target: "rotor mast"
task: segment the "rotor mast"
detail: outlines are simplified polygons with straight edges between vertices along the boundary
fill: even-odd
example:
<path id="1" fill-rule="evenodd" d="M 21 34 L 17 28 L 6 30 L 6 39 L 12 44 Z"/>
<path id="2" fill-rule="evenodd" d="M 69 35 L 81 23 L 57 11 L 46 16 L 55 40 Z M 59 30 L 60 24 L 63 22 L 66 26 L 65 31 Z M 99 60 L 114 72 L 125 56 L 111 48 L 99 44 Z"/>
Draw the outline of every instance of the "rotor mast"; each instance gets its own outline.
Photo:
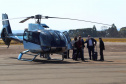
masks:
<path id="1" fill-rule="evenodd" d="M 35 18 L 36 20 L 37 18 L 36 23 L 39 24 L 41 23 L 42 15 L 38 15 L 40 14 L 36 15 L 35 14 Z"/>

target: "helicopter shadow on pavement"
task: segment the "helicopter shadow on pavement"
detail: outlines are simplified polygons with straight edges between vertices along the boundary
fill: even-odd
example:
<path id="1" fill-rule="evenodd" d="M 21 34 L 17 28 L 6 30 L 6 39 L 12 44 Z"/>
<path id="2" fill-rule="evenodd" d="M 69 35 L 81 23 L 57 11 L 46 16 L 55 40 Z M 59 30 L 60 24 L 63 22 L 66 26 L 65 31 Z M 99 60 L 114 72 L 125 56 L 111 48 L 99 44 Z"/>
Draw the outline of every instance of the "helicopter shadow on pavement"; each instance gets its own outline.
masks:
<path id="1" fill-rule="evenodd" d="M 70 62 L 63 60 L 65 61 L 63 61 L 59 59 L 44 60 L 37 59 L 33 61 L 36 63 L 45 64 L 70 64 L 81 63 L 79 62 Z"/>
<path id="2" fill-rule="evenodd" d="M 40 59 L 36 59 L 30 62 L 34 63 L 33 62 L 36 64 L 73 64 L 80 63 L 80 61 L 74 61 L 76 62 L 71 61 L 73 62 L 65 61 L 66 60 L 62 61 L 61 59 L 56 59 L 46 60 Z M 25 58 L 22 60 L 18 60 L 21 61 L 27 61 L 32 59 L 25 59 Z M 17 58 L 15 57 L 9 57 L 12 59 L 16 59 L 17 61 Z"/>

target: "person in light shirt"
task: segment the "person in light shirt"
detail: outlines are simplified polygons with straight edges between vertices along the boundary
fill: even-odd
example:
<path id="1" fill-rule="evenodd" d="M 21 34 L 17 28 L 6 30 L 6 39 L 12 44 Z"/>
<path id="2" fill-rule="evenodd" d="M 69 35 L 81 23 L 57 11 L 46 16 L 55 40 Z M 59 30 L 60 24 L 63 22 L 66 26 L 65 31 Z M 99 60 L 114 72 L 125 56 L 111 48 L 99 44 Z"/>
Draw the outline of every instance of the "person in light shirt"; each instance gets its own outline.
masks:
<path id="1" fill-rule="evenodd" d="M 92 60 L 94 55 L 94 48 L 97 43 L 97 42 L 93 37 L 92 39 L 90 35 L 88 35 L 88 39 L 83 43 L 87 43 L 87 46 L 89 55 L 89 59 Z"/>

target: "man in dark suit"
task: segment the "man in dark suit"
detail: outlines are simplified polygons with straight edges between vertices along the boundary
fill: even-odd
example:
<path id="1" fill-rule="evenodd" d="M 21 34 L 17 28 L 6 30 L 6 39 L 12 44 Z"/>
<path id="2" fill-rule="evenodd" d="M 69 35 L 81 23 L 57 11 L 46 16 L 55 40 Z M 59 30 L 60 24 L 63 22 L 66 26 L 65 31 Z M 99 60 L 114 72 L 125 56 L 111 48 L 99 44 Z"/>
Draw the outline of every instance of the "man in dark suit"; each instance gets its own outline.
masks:
<path id="1" fill-rule="evenodd" d="M 103 50 L 105 50 L 104 41 L 103 43 L 102 38 L 99 38 L 99 42 L 100 54 L 100 61 L 104 61 Z"/>
<path id="2" fill-rule="evenodd" d="M 94 48 L 97 43 L 97 41 L 93 38 L 90 37 L 90 35 L 88 35 L 88 39 L 84 42 L 87 43 L 88 53 L 89 51 L 89 56 L 90 60 L 93 58 L 94 54 Z M 91 54 L 92 52 L 92 56 L 91 58 Z"/>

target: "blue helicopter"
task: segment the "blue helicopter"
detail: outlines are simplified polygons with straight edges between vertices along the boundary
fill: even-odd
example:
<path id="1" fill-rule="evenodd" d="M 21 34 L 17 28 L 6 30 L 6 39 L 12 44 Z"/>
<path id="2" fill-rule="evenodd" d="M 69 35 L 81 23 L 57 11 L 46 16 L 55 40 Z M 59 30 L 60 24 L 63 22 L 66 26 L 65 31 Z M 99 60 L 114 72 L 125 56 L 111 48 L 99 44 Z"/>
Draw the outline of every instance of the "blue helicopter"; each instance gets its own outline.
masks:
<path id="1" fill-rule="evenodd" d="M 28 29 L 25 29 L 23 35 L 23 39 L 19 38 L 15 35 L 12 32 L 8 17 L 8 15 L 6 14 L 2 14 L 2 21 L 3 27 L 1 33 L 1 37 L 4 42 L 8 47 L 9 48 L 11 40 L 13 40 L 17 41 L 21 43 L 23 43 L 24 47 L 24 49 L 28 49 L 24 51 L 19 54 L 18 59 L 19 60 L 31 61 L 36 60 L 34 59 L 38 56 L 43 57 L 41 56 L 48 58 L 46 59 L 51 59 L 50 56 L 50 54 L 56 53 L 57 54 L 61 54 L 62 56 L 62 61 L 64 58 L 64 52 L 66 52 L 71 49 L 72 49 L 71 40 L 67 31 L 63 32 L 62 32 L 55 30 L 48 30 L 46 29 L 50 27 L 45 24 L 42 24 L 41 21 L 41 19 L 45 18 L 43 19 L 53 18 L 51 17 L 46 16 L 38 15 L 27 17 L 23 20 L 19 22 L 21 23 L 25 23 L 24 22 L 30 19 L 35 19 L 35 23 L 31 23 L 28 25 Z M 24 59 L 21 57 L 25 54 L 34 56 L 31 60 L 25 59 Z M 31 53 L 33 54 L 29 54 L 29 52 Z"/>

